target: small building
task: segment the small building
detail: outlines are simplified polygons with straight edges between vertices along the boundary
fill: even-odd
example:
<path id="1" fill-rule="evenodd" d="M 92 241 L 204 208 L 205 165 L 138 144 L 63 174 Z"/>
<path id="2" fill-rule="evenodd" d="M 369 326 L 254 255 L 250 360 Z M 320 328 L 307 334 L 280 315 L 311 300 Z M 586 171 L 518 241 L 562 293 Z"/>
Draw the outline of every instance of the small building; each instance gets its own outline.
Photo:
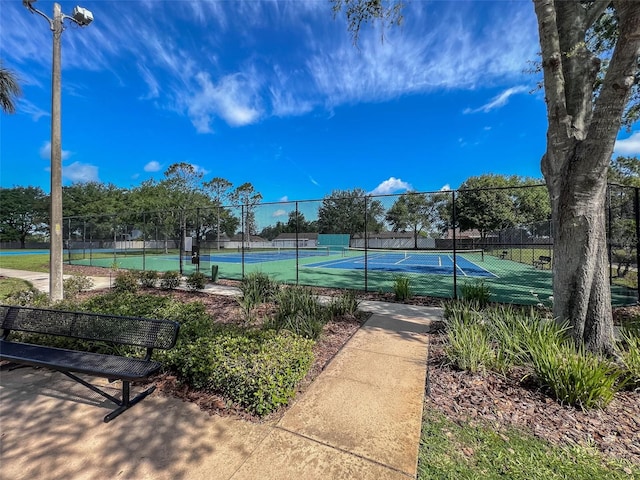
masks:
<path id="1" fill-rule="evenodd" d="M 380 232 L 376 233 L 367 233 L 367 248 L 398 249 L 412 249 L 416 248 L 416 244 L 413 232 Z M 428 237 L 419 235 L 417 241 L 417 249 L 427 249 L 435 247 L 435 239 Z M 361 234 L 357 234 L 352 237 L 350 246 L 354 248 L 365 248 L 364 236 Z"/>
<path id="2" fill-rule="evenodd" d="M 282 248 L 313 248 L 317 247 L 318 233 L 282 233 L 272 240 L 273 247 Z"/>

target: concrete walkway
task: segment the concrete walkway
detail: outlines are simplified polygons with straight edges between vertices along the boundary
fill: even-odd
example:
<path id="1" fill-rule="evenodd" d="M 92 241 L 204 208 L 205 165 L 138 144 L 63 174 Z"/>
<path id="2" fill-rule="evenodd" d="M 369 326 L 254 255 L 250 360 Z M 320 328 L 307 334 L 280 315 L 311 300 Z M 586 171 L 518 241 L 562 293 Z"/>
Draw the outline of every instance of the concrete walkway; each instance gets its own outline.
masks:
<path id="1" fill-rule="evenodd" d="M 440 309 L 363 301 L 360 308 L 374 312 L 372 316 L 336 356 L 324 371 L 279 420 L 259 424 L 206 414 L 192 404 L 154 394 L 109 424 L 103 424 L 102 417 L 113 406 L 101 397 L 58 373 L 26 368 L 2 372 L 0 379 L 0 479 L 6 479 L 194 479 L 311 479 L 415 479 L 426 371 L 427 343 L 425 334 L 441 314 Z M 0 268 L 0 275 L 9 276 L 12 272 Z M 119 389 L 97 379 L 107 388 Z"/>

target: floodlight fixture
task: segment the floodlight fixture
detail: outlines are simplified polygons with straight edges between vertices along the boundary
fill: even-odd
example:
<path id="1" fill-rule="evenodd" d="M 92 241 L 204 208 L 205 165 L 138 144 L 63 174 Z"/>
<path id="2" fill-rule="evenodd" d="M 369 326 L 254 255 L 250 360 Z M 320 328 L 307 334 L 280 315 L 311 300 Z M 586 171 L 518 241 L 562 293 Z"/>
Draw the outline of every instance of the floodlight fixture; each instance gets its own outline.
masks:
<path id="1" fill-rule="evenodd" d="M 88 26 L 93 20 L 93 16 L 92 12 L 86 9 L 79 6 L 76 6 L 73 10 L 71 19 L 81 26 Z"/>

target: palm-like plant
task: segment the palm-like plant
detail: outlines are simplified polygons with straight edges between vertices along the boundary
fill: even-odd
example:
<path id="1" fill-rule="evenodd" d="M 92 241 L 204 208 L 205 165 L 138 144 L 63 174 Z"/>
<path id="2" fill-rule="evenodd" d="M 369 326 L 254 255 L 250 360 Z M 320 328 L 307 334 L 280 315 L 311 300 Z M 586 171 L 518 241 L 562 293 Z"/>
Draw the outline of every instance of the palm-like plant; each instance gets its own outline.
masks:
<path id="1" fill-rule="evenodd" d="M 6 113 L 10 114 L 15 113 L 15 103 L 16 97 L 22 94 L 21 88 L 18 83 L 16 75 L 10 70 L 6 68 L 0 63 L 0 108 Z"/>

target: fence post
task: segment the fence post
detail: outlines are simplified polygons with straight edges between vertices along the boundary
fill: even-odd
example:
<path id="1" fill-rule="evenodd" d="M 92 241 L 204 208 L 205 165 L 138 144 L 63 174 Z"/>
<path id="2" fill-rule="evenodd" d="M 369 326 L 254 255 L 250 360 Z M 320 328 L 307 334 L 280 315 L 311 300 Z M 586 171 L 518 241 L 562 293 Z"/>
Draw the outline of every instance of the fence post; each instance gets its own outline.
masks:
<path id="1" fill-rule="evenodd" d="M 298 201 L 295 202 L 296 226 L 295 230 L 296 266 L 296 285 L 299 285 L 299 217 L 300 213 L 299 212 Z"/>
<path id="2" fill-rule="evenodd" d="M 68 239 L 67 244 L 68 258 L 68 262 L 70 266 L 71 264 L 71 217 L 69 217 L 68 220 Z"/>
<path id="3" fill-rule="evenodd" d="M 368 229 L 368 225 L 367 198 L 368 198 L 365 194 L 364 201 L 364 244 L 365 248 L 364 253 L 365 261 L 364 270 L 365 274 L 364 283 L 365 283 L 364 287 L 365 292 L 368 292 Z"/>
<path id="4" fill-rule="evenodd" d="M 455 190 L 452 190 L 452 220 L 453 242 L 453 299 L 457 301 L 457 273 L 456 250 L 457 239 L 456 236 L 457 215 L 456 206 L 456 199 Z"/>
<path id="5" fill-rule="evenodd" d="M 241 245 L 241 262 L 242 266 L 241 271 L 241 278 L 245 279 L 244 278 L 245 274 L 245 237 L 246 223 L 244 215 L 245 215 L 244 208 L 244 203 L 241 207 L 241 226 L 242 230 Z"/>
<path id="6" fill-rule="evenodd" d="M 142 266 L 143 271 L 146 271 L 146 250 L 147 232 L 146 217 L 146 213 L 144 212 L 142 213 L 143 221 L 142 228 L 143 236 L 142 234 L 143 243 L 142 247 L 143 251 L 143 262 Z"/>
<path id="7" fill-rule="evenodd" d="M 179 217 L 179 230 L 180 234 L 179 247 L 179 269 L 180 275 L 183 275 L 183 261 L 185 242 L 185 234 L 186 234 L 184 226 L 185 221 L 184 216 L 184 210 L 180 210 Z"/>

